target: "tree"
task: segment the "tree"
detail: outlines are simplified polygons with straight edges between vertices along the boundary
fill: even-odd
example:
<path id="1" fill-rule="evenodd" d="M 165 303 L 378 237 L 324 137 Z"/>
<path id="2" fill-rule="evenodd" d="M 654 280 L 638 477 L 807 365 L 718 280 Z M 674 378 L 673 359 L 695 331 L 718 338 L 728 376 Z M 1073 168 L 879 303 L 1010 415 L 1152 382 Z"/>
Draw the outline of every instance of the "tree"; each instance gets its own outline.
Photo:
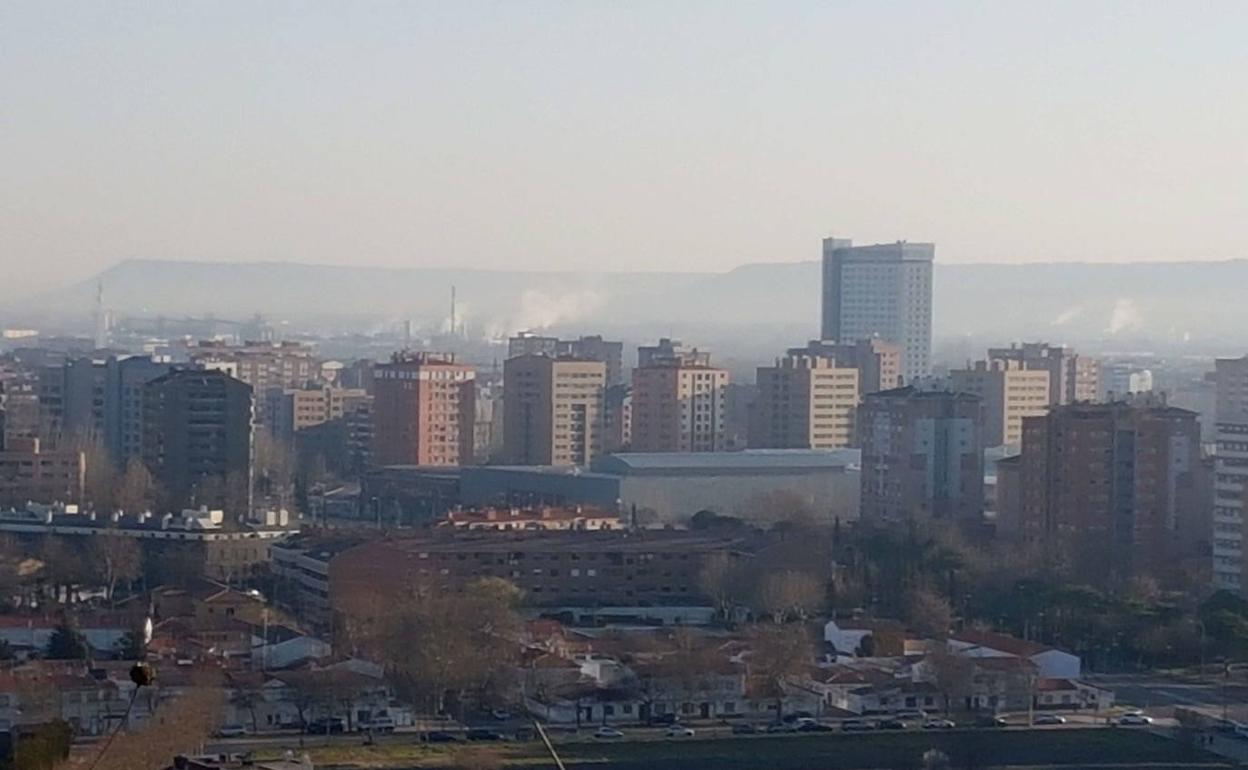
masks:
<path id="1" fill-rule="evenodd" d="M 943 642 L 936 642 L 924 662 L 929 668 L 934 679 L 934 683 L 943 696 L 946 716 L 948 715 L 954 702 L 963 703 L 972 695 L 974 663 L 971 659 L 955 655 L 949 651 Z"/>
<path id="2" fill-rule="evenodd" d="M 77 448 L 83 452 L 85 467 L 84 484 L 83 488 L 85 500 L 76 502 L 88 503 L 98 511 L 112 512 L 116 503 L 116 494 L 118 486 L 118 477 L 117 468 L 104 445 L 97 440 L 85 439 L 74 442 Z"/>
<path id="3" fill-rule="evenodd" d="M 907 620 L 911 629 L 925 637 L 943 639 L 948 633 L 953 622 L 952 610 L 947 599 L 930 589 L 922 588 L 911 592 L 907 604 Z"/>
<path id="4" fill-rule="evenodd" d="M 713 603 L 719 616 L 726 621 L 731 620 L 732 610 L 741 598 L 741 584 L 742 572 L 727 552 L 717 552 L 710 555 L 704 562 L 698 574 L 698 587 Z"/>
<path id="5" fill-rule="evenodd" d="M 77 588 L 88 580 L 90 572 L 79 548 L 60 535 L 45 535 L 40 548 L 40 560 L 43 565 L 42 573 L 45 581 L 51 587 L 54 600 L 60 601 L 64 590 L 64 602 L 73 603 L 77 593 Z"/>
<path id="6" fill-rule="evenodd" d="M 296 474 L 296 465 L 295 458 L 288 445 L 277 440 L 269 430 L 257 431 L 255 443 L 254 482 L 253 488 L 257 499 L 279 508 L 289 507 L 292 501 Z"/>
<path id="7" fill-rule="evenodd" d="M 114 648 L 115 654 L 119 660 L 133 661 L 139 661 L 143 659 L 146 653 L 143 643 L 143 632 L 131 630 L 119 639 Z"/>
<path id="8" fill-rule="evenodd" d="M 807 675 L 814 658 L 814 646 L 809 631 L 801 624 L 759 624 L 751 628 L 748 635 L 749 651 L 746 661 L 750 677 L 757 677 L 767 692 L 776 698 L 778 718 L 782 707 L 784 691 L 789 680 Z"/>
<path id="9" fill-rule="evenodd" d="M 745 518 L 755 524 L 775 526 L 782 524 L 813 525 L 819 523 L 821 518 L 815 509 L 803 496 L 785 489 L 779 489 L 756 495 L 747 501 Z"/>
<path id="10" fill-rule="evenodd" d="M 45 653 L 46 658 L 54 660 L 85 660 L 88 656 L 88 649 L 85 638 L 74 628 L 63 620 L 54 630 L 49 640 Z"/>
<path id="11" fill-rule="evenodd" d="M 116 498 L 117 508 L 130 513 L 139 513 L 152 510 L 156 505 L 159 495 L 154 478 L 145 464 L 137 458 L 133 458 L 128 461 L 119 483 Z"/>
<path id="12" fill-rule="evenodd" d="M 785 570 L 764 575 L 757 585 L 754 601 L 757 610 L 777 623 L 781 623 L 791 619 L 803 620 L 822 607 L 825 596 L 824 584 L 812 574 L 790 570 Z"/>
<path id="13" fill-rule="evenodd" d="M 142 554 L 140 546 L 133 538 L 117 533 L 114 528 L 96 535 L 90 542 L 90 560 L 96 573 L 106 587 L 106 594 L 109 601 L 113 602 L 116 589 L 119 582 L 128 585 L 139 578 L 142 571 Z"/>

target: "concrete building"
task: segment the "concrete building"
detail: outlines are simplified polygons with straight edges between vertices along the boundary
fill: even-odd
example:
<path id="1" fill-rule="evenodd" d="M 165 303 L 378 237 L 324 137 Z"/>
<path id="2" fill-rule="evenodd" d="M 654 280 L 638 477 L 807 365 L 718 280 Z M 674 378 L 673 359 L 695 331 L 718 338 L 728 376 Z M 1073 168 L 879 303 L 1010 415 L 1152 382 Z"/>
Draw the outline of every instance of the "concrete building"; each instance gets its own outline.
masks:
<path id="1" fill-rule="evenodd" d="M 1133 396 L 1152 392 L 1154 388 L 1154 378 L 1151 370 L 1128 362 L 1107 362 L 1102 365 L 1100 400 L 1105 401 L 1128 399 Z"/>
<path id="2" fill-rule="evenodd" d="M 929 374 L 931 366 L 932 313 L 932 276 L 935 246 L 930 243 L 900 242 L 856 247 L 847 239 L 825 238 L 823 242 L 822 339 L 851 344 L 863 340 L 878 338 L 902 348 L 902 375 L 906 381 Z"/>
<path id="3" fill-rule="evenodd" d="M 632 406 L 632 449 L 641 452 L 712 452 L 725 449 L 726 393 L 729 378 L 728 371 L 710 366 L 710 354 L 694 349 L 686 352 L 670 340 L 662 340 L 659 346 L 639 349 L 639 367 L 633 371 Z"/>
<path id="4" fill-rule="evenodd" d="M 1100 362 L 1096 359 L 1080 355 L 1070 348 L 1038 342 L 1033 343 L 1012 344 L 1007 348 L 989 348 L 988 361 L 1015 361 L 1025 369 L 1047 371 L 1050 377 L 1049 388 L 1050 406 L 1098 400 L 1100 393 Z"/>
<path id="5" fill-rule="evenodd" d="M 838 367 L 849 367 L 858 370 L 859 396 L 901 386 L 901 347 L 877 338 L 859 340 L 848 345 L 828 340 L 812 340 L 804 348 L 790 348 L 787 355 L 806 355 L 832 358 Z"/>
<path id="6" fill-rule="evenodd" d="M 604 428 L 603 453 L 611 453 L 629 450 L 632 442 L 632 403 L 631 388 L 626 385 L 609 386 L 604 393 Z"/>
<path id="7" fill-rule="evenodd" d="M 519 465 L 571 465 L 586 466 L 602 452 L 604 434 L 606 365 L 598 361 L 533 354 L 506 359 L 504 367 L 504 453 L 509 463 Z"/>
<path id="8" fill-rule="evenodd" d="M 1207 580 L 1211 509 L 1211 481 L 1201 457 L 1200 434 L 1194 413 L 1160 405 L 1117 402 L 1109 404 L 1077 404 L 1053 408 L 1047 416 L 1026 418 L 1018 479 L 1019 524 L 1024 538 L 1069 561 L 1077 578 L 1099 586 L 1143 574 L 1176 585 L 1190 585 L 1191 580 Z"/>
<path id="9" fill-rule="evenodd" d="M 372 400 L 364 389 L 313 386 L 300 388 L 270 389 L 267 396 L 271 403 L 272 420 L 267 426 L 275 438 L 286 443 L 291 443 L 299 432 L 328 423 L 344 420 L 354 400 Z"/>
<path id="10" fill-rule="evenodd" d="M 218 370 L 177 370 L 147 382 L 143 396 L 144 416 L 143 459 L 154 478 L 169 497 L 172 507 L 203 505 L 225 508 L 230 515 L 250 514 L 253 447 L 252 435 L 253 417 L 252 387 Z"/>
<path id="11" fill-rule="evenodd" d="M 980 397 L 965 393 L 945 392 L 922 392 L 909 387 L 867 395 L 858 413 L 858 432 L 862 455 L 861 518 L 876 521 L 905 521 L 913 519 L 935 519 L 976 522 L 982 517 L 985 502 L 982 443 L 983 411 Z"/>
<path id="12" fill-rule="evenodd" d="M 601 335 L 582 336 L 574 340 L 563 340 L 557 337 L 539 335 L 525 331 L 510 338 L 508 342 L 508 359 L 524 355 L 545 355 L 555 357 L 567 357 L 600 362 L 606 366 L 606 386 L 611 387 L 625 385 L 623 363 L 623 342 L 605 340 Z"/>
<path id="13" fill-rule="evenodd" d="M 472 462 L 475 415 L 475 373 L 472 367 L 454 362 L 454 355 L 404 352 L 394 354 L 388 363 L 377 365 L 374 370 L 375 462 L 380 465 L 458 465 Z"/>
<path id="14" fill-rule="evenodd" d="M 14 438 L 0 445 L 0 506 L 21 506 L 28 502 L 45 503 L 77 503 L 83 501 L 86 466 L 85 454 L 77 449 L 43 450 L 39 438 Z"/>
<path id="15" fill-rule="evenodd" d="M 834 359 L 818 356 L 790 355 L 776 361 L 774 366 L 757 368 L 758 394 L 754 403 L 754 418 L 751 425 L 749 443 L 751 447 L 785 449 L 835 449 L 851 446 L 856 440 L 855 415 L 859 397 L 859 370 L 839 367 Z"/>
<path id="16" fill-rule="evenodd" d="M 1248 548 L 1244 548 L 1245 526 L 1248 522 L 1248 356 L 1232 359 L 1218 359 L 1215 363 L 1216 403 L 1216 429 L 1215 480 L 1213 518 L 1213 587 L 1248 595 Z"/>
<path id="17" fill-rule="evenodd" d="M 1009 359 L 992 359 L 978 362 L 968 369 L 950 371 L 949 376 L 951 390 L 976 395 L 982 400 L 984 415 L 984 429 L 982 435 L 985 448 L 1004 445 L 1017 447 L 1022 440 L 1022 423 L 1024 418 L 1046 414 L 1050 403 L 1050 373 L 1046 370 L 1028 370 L 1022 362 Z"/>
<path id="18" fill-rule="evenodd" d="M 263 393 L 272 388 L 301 388 L 319 379 L 321 363 L 310 346 L 294 341 L 271 342 L 261 341 L 248 341 L 241 345 L 233 345 L 216 341 L 202 341 L 188 351 L 190 361 L 204 368 L 223 370 L 252 387 L 255 393 Z"/>

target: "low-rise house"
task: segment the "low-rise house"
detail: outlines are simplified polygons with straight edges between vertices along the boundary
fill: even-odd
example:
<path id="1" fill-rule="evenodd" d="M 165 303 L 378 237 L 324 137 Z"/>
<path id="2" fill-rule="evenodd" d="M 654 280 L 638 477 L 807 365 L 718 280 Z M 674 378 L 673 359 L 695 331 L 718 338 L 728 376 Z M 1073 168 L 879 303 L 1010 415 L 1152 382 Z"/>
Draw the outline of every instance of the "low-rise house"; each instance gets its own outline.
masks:
<path id="1" fill-rule="evenodd" d="M 963 630 L 950 636 L 947 642 L 949 651 L 956 655 L 974 658 L 1023 658 L 1034 664 L 1040 677 L 1053 678 L 1078 679 L 1081 675 L 1081 659 L 1076 655 L 1042 644 L 1024 640 L 1005 634 L 975 630 Z"/>
<path id="2" fill-rule="evenodd" d="M 885 657 L 903 656 L 907 654 L 907 633 L 904 624 L 889 620 L 835 619 L 828 621 L 824 627 L 824 640 L 838 656 Z"/>
<path id="3" fill-rule="evenodd" d="M 1036 681 L 1034 701 L 1036 709 L 1053 710 L 1102 710 L 1112 707 L 1115 701 L 1113 692 L 1081 681 L 1057 678 L 1043 678 Z"/>

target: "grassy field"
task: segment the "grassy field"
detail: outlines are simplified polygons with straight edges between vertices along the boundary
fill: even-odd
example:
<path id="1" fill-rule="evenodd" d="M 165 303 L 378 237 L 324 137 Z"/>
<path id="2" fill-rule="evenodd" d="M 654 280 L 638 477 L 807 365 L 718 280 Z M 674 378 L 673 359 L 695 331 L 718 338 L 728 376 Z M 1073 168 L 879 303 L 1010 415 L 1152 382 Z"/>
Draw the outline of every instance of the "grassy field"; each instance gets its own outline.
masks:
<path id="1" fill-rule="evenodd" d="M 567 766 L 579 770 L 684 770 L 710 768 L 717 770 L 856 770 L 920 768 L 923 752 L 935 748 L 949 754 L 954 768 L 981 768 L 1013 766 L 1086 768 L 1101 765 L 1162 768 L 1227 766 L 1217 757 L 1144 731 L 1116 729 L 1080 729 L 1076 730 L 911 732 L 856 735 L 760 736 L 733 739 L 561 744 L 559 750 Z M 403 769 L 456 767 L 456 754 L 464 748 L 430 747 L 413 744 L 391 744 L 372 747 L 334 747 L 311 751 L 318 768 L 384 768 Z M 537 743 L 490 746 L 509 768 L 534 770 L 554 767 Z"/>

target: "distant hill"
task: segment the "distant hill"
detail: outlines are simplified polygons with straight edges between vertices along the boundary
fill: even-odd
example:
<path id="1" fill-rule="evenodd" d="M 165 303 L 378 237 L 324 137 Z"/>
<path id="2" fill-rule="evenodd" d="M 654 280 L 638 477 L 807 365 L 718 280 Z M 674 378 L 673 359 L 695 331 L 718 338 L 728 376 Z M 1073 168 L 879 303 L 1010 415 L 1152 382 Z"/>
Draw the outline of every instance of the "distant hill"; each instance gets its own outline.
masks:
<path id="1" fill-rule="evenodd" d="M 405 318 L 435 323 L 449 314 L 451 286 L 457 287 L 459 316 L 477 333 L 493 334 L 553 326 L 585 329 L 642 328 L 679 333 L 683 329 L 767 326 L 815 330 L 819 313 L 819 268 L 816 262 L 753 264 L 722 273 L 657 273 L 588 271 L 542 272 L 426 268 L 392 269 L 272 263 L 228 263 L 134 260 L 120 263 L 91 280 L 38 298 L 42 307 L 91 308 L 97 282 L 103 282 L 108 305 L 124 315 L 245 317 L 258 312 L 274 320 L 346 317 L 383 320 Z M 1218 262 L 1146 264 L 936 265 L 936 335 L 1067 340 L 1145 339 L 1165 341 L 1223 339 L 1231 346 L 1248 341 L 1248 260 Z"/>

